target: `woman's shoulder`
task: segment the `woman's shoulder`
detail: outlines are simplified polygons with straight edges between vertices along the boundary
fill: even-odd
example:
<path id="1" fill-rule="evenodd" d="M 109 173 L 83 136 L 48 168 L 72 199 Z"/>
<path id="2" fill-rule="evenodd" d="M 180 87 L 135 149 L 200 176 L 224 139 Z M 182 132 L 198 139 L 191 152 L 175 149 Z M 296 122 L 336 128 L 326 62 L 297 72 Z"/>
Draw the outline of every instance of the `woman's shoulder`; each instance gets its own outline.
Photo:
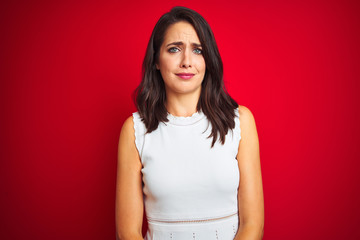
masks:
<path id="1" fill-rule="evenodd" d="M 134 116 L 132 115 L 130 116 L 128 116 L 126 120 L 124 122 L 122 126 L 121 132 L 127 136 L 133 136 L 134 134 Z"/>
<path id="2" fill-rule="evenodd" d="M 246 118 L 253 117 L 253 115 L 251 111 L 248 107 L 242 105 L 238 105 L 238 108 L 240 117 L 244 117 Z"/>
<path id="3" fill-rule="evenodd" d="M 134 132 L 134 129 L 137 124 L 137 122 L 141 121 L 141 120 L 140 116 L 138 112 L 135 112 L 126 118 L 126 119 L 123 124 L 122 129 L 125 131 Z"/>
<path id="4" fill-rule="evenodd" d="M 241 105 L 238 106 L 239 114 L 239 118 L 242 130 L 245 128 L 253 128 L 255 125 L 255 119 L 253 114 L 249 108 L 245 106 Z"/>
<path id="5" fill-rule="evenodd" d="M 137 146 L 139 146 L 145 134 L 147 129 L 138 112 L 134 112 L 124 121 L 121 132 L 125 132 L 123 133 L 128 137 L 133 140 L 135 140 Z"/>

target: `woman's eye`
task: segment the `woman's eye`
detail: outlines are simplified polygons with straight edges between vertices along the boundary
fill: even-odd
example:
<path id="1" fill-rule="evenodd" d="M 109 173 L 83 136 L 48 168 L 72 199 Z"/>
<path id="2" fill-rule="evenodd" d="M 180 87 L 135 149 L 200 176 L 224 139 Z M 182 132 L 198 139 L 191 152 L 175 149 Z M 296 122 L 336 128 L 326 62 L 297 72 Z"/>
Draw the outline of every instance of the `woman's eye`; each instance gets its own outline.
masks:
<path id="1" fill-rule="evenodd" d="M 179 49 L 175 47 L 171 47 L 173 48 L 168 49 L 168 52 L 173 53 L 175 53 L 179 51 Z"/>
<path id="2" fill-rule="evenodd" d="M 202 50 L 197 48 L 197 49 L 192 50 L 194 51 L 194 53 L 198 54 L 202 54 Z"/>

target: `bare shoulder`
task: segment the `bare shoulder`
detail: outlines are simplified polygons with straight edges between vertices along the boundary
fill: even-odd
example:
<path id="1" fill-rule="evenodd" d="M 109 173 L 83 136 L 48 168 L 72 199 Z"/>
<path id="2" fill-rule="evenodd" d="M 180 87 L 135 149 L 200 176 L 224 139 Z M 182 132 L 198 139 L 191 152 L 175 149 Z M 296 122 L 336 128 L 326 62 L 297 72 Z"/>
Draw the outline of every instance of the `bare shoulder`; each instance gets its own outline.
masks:
<path id="1" fill-rule="evenodd" d="M 241 105 L 238 106 L 239 112 L 241 115 L 244 114 L 252 114 L 250 110 L 250 109 L 245 106 Z"/>
<path id="2" fill-rule="evenodd" d="M 251 128 L 255 127 L 255 119 L 252 112 L 251 113 L 250 109 L 245 106 L 239 105 L 238 110 L 239 108 L 239 116 L 240 124 L 242 129 L 245 128 Z"/>
<path id="3" fill-rule="evenodd" d="M 129 116 L 124 122 L 121 131 L 121 135 L 127 138 L 130 138 L 130 141 L 133 138 L 135 138 L 134 134 L 135 130 L 134 129 L 134 125 L 133 116 Z"/>
<path id="4" fill-rule="evenodd" d="M 135 139 L 135 132 L 134 125 L 133 116 L 129 116 L 124 122 L 120 133 L 118 148 L 118 158 L 119 162 L 125 163 L 126 162 L 135 163 L 136 165 L 140 162 L 138 152 L 136 148 Z"/>
<path id="5" fill-rule="evenodd" d="M 118 149 L 119 155 L 121 152 L 123 156 L 123 154 L 128 154 L 132 152 L 137 152 L 135 144 L 135 132 L 134 125 L 133 116 L 129 116 L 124 122 L 122 126 L 119 139 Z"/>

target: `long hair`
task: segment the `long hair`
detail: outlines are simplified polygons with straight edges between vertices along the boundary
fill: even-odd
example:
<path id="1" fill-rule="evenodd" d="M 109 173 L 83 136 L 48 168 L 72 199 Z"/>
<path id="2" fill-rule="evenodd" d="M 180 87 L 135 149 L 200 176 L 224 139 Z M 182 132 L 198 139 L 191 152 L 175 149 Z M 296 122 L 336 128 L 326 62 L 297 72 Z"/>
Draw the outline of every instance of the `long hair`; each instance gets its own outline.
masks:
<path id="1" fill-rule="evenodd" d="M 204 78 L 202 82 L 200 97 L 197 104 L 197 111 L 202 111 L 206 116 L 210 122 L 212 128 L 211 133 L 208 137 L 213 137 L 212 148 L 219 137 L 221 143 L 225 144 L 225 137 L 229 130 L 235 127 L 235 110 L 238 106 L 237 102 L 229 96 L 225 89 L 223 79 L 223 65 L 213 33 L 209 25 L 203 17 L 193 10 L 183 7 L 173 7 L 170 12 L 164 14 L 157 22 L 152 32 L 146 51 L 142 67 L 142 80 L 140 84 L 136 89 L 134 93 L 134 101 L 141 118 L 145 125 L 148 133 L 156 130 L 160 122 L 167 122 L 167 110 L 165 106 L 166 98 L 165 86 L 160 71 L 156 69 L 156 62 L 158 64 L 160 48 L 164 40 L 164 36 L 169 26 L 178 22 L 183 21 L 190 23 L 194 28 L 200 41 L 202 48 L 202 53 L 205 61 L 206 67 Z"/>

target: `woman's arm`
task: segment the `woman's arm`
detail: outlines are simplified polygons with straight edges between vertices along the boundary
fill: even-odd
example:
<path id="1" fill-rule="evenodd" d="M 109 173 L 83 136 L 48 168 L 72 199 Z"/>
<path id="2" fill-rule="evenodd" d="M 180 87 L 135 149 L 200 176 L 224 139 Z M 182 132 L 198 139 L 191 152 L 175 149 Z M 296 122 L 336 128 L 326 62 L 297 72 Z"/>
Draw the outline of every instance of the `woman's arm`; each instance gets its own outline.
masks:
<path id="1" fill-rule="evenodd" d="M 132 117 L 129 117 L 124 123 L 120 135 L 118 149 L 117 179 L 116 184 L 116 201 L 115 206 L 116 214 L 115 212 L 116 220 L 116 238 L 122 240 L 130 240 L 143 239 L 142 234 L 143 210 L 143 200 L 142 183 L 141 170 L 142 166 L 138 152 L 135 145 L 134 125 Z"/>
<path id="2" fill-rule="evenodd" d="M 240 179 L 238 195 L 239 219 L 239 228 L 235 240 L 259 240 L 263 238 L 264 218 L 264 203 L 262 182 L 259 147 L 259 141 L 254 118 L 250 110 L 243 106 L 239 106 L 239 111 L 241 134 L 241 139 L 237 156 L 238 164 L 239 162 Z"/>

